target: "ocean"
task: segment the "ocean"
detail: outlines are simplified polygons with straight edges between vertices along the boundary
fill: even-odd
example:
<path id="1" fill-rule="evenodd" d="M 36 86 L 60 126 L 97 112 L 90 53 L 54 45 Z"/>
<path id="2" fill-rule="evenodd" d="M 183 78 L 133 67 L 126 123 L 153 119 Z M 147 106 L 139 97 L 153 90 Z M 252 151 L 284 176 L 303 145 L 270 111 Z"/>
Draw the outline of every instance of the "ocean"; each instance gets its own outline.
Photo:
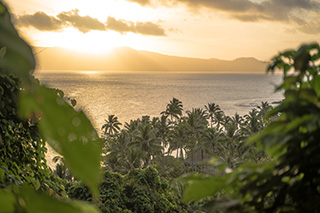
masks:
<path id="1" fill-rule="evenodd" d="M 41 83 L 50 87 L 61 89 L 67 97 L 76 99 L 77 103 L 76 108 L 80 108 L 85 111 L 88 116 L 97 130 L 103 125 L 109 114 L 115 114 L 122 123 L 148 115 L 152 117 L 159 116 L 161 112 L 165 110 L 168 103 L 174 97 L 182 101 L 184 111 L 199 107 L 204 108 L 204 105 L 212 102 L 218 104 L 225 113 L 231 116 L 236 113 L 243 115 L 247 113 L 263 101 L 267 101 L 271 103 L 279 101 L 283 99 L 283 94 L 280 92 L 275 93 L 276 86 L 280 84 L 282 80 L 282 74 L 266 74 L 204 73 L 146 72 L 122 72 L 100 71 L 36 71 L 35 76 L 39 79 Z"/>

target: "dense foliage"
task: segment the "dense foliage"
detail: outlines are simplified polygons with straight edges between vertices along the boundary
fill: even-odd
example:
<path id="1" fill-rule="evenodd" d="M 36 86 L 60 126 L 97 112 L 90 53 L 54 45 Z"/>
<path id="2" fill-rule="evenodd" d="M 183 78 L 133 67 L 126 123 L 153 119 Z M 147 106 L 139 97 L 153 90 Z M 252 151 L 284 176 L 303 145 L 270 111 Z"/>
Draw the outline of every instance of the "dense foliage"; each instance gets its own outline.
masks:
<path id="1" fill-rule="evenodd" d="M 30 46 L 21 39 L 11 23 L 10 15 L 4 4 L 0 1 L 0 201 L 1 211 L 10 212 L 98 212 L 96 208 L 84 203 L 64 198 L 63 183 L 70 198 L 90 202 L 96 205 L 104 212 L 183 212 L 192 209 L 219 208 L 227 211 L 266 212 L 297 211 L 316 212 L 320 207 L 320 159 L 318 155 L 320 148 L 318 140 L 320 136 L 320 48 L 318 44 L 303 45 L 296 51 L 288 51 L 280 54 L 274 58 L 269 70 L 284 69 L 284 82 L 277 90 L 284 90 L 285 98 L 274 110 L 266 101 L 243 117 L 236 114 L 232 117 L 225 115 L 218 105 L 210 103 L 203 108 L 195 108 L 183 114 L 183 104 L 178 99 L 173 98 L 159 117 L 153 118 L 146 116 L 128 123 L 121 129 L 121 124 L 115 115 L 110 115 L 103 126 L 103 139 L 105 143 L 104 164 L 104 175 L 102 179 L 100 175 L 101 159 L 101 141 L 92 125 L 82 111 L 77 111 L 64 98 L 62 92 L 43 86 L 29 74 L 35 69 L 35 60 Z M 46 142 L 64 157 L 55 159 L 59 162 L 54 173 L 50 172 L 45 162 Z M 189 172 L 197 172 L 180 180 L 185 184 L 184 188 L 177 185 L 175 194 L 166 178 L 175 178 Z M 183 205 L 179 200 L 183 188 L 185 201 L 201 200 Z"/>
<path id="2" fill-rule="evenodd" d="M 65 161 L 73 174 L 84 181 L 90 188 L 93 194 L 97 197 L 97 188 L 100 176 L 101 144 L 92 125 L 82 111 L 75 111 L 73 107 L 66 102 L 61 94 L 55 90 L 40 85 L 38 81 L 31 75 L 35 67 L 35 59 L 30 46 L 20 37 L 12 24 L 10 15 L 5 5 L 0 1 L 0 112 L 0 189 L 0 201 L 1 211 L 8 212 L 97 212 L 95 208 L 86 204 L 62 199 L 59 184 L 52 180 L 44 158 L 46 150 L 45 142 L 49 143 L 54 149 L 64 156 Z M 56 195 L 61 199 L 55 199 Z"/>
<path id="3" fill-rule="evenodd" d="M 100 194 L 98 205 L 102 212 L 187 212 L 187 207 L 181 200 L 174 196 L 167 181 L 159 176 L 157 170 L 151 167 L 147 167 L 146 169 L 137 169 L 133 170 L 126 175 L 122 175 L 108 171 L 105 171 L 103 180 L 100 184 L 99 188 Z M 92 202 L 92 197 L 89 191 L 82 182 L 76 182 L 68 185 L 68 193 L 70 198 Z"/>
<path id="4" fill-rule="evenodd" d="M 18 116 L 17 104 L 19 88 L 19 80 L 12 75 L 1 73 L 0 76 L 0 143 L 0 185 L 3 187 L 11 184 L 20 185 L 25 182 L 31 184 L 36 189 L 48 190 L 49 188 L 58 191 L 57 186 L 51 179 L 51 173 L 46 163 L 45 156 L 46 149 L 45 142 L 41 139 L 37 125 L 36 120 L 22 119 Z"/>
<path id="5" fill-rule="evenodd" d="M 248 145 L 244 143 L 247 138 L 260 131 L 267 125 L 269 121 L 276 118 L 276 115 L 269 119 L 265 119 L 265 114 L 273 107 L 266 102 L 262 102 L 261 105 L 250 111 L 247 115 L 241 116 L 237 114 L 231 117 L 226 115 L 216 103 L 210 103 L 203 108 L 195 108 L 183 114 L 183 105 L 178 99 L 173 98 L 162 113 L 160 117 L 151 118 L 148 116 L 144 116 L 140 119 L 132 120 L 121 129 L 121 124 L 116 116 L 110 114 L 102 128 L 104 132 L 102 136 L 105 141 L 105 163 L 108 169 L 124 174 L 135 168 L 144 168 L 150 165 L 156 166 L 161 175 L 170 178 L 176 178 L 187 172 L 214 172 L 208 162 L 213 157 L 217 158 L 228 165 L 232 169 L 237 167 L 243 163 L 249 161 L 253 161 L 257 162 L 265 159 L 265 153 L 262 151 L 257 151 L 254 145 Z"/>
<path id="6" fill-rule="evenodd" d="M 229 197 L 220 205 L 215 202 L 211 203 L 213 207 L 223 206 L 238 211 L 269 212 L 295 211 L 300 212 L 317 212 L 320 208 L 320 159 L 318 155 L 320 151 L 320 145 L 319 141 L 320 135 L 320 79 L 319 75 L 320 67 L 320 48 L 318 44 L 302 45 L 297 51 L 287 51 L 276 56 L 268 70 L 282 69 L 284 73 L 284 80 L 282 85 L 277 88 L 285 91 L 285 100 L 268 115 L 270 116 L 280 114 L 279 118 L 266 127 L 261 133 L 249 139 L 249 144 L 255 144 L 261 149 L 265 150 L 273 161 L 260 164 L 250 163 L 242 165 L 229 174 L 205 177 L 200 175 L 193 175 L 185 179 L 187 186 L 184 196 L 185 200 L 199 199 L 215 194 L 223 189 Z"/>

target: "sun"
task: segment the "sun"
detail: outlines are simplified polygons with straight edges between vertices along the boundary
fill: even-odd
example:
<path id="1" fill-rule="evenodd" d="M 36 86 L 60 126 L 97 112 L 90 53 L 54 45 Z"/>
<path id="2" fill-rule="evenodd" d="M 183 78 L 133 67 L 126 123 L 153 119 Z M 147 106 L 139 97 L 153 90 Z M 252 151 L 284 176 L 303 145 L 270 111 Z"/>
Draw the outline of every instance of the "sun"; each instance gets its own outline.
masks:
<path id="1" fill-rule="evenodd" d="M 87 33 L 82 33 L 75 29 L 70 27 L 71 28 L 66 28 L 59 32 L 43 32 L 34 30 L 24 31 L 22 36 L 25 38 L 33 38 L 28 40 L 31 45 L 35 47 L 58 47 L 63 48 L 74 51 L 80 53 L 90 54 L 94 56 L 97 55 L 112 53 L 115 48 L 122 47 L 130 47 L 134 49 L 141 50 L 150 50 L 150 47 L 154 47 L 156 43 L 154 38 L 132 33 L 123 33 L 123 34 L 113 31 L 91 31 Z"/>
<path id="2" fill-rule="evenodd" d="M 59 32 L 44 32 L 33 30 L 23 31 L 23 36 L 32 46 L 37 47 L 59 47 L 82 53 L 98 54 L 112 52 L 113 49 L 120 46 L 125 46 L 126 40 L 125 36 L 115 32 L 109 31 L 104 32 L 98 31 L 91 31 L 87 33 L 82 33 L 72 28 L 66 28 Z"/>
<path id="3" fill-rule="evenodd" d="M 57 46 L 73 50 L 74 51 L 87 53 L 94 54 L 106 53 L 110 52 L 115 48 L 119 46 L 122 46 L 120 37 L 119 36 L 115 36 L 112 32 L 106 32 L 92 31 L 88 33 L 80 33 L 73 29 L 65 29 L 65 32 L 63 32 L 63 39 L 60 39 L 62 40 L 55 42 L 57 43 L 53 46 Z"/>
<path id="4" fill-rule="evenodd" d="M 64 48 L 83 53 L 98 54 L 110 53 L 116 48 L 125 46 L 140 50 L 146 50 L 153 43 L 152 39 L 144 37 L 144 36 L 131 33 L 122 34 L 117 32 L 111 31 L 102 32 L 100 31 L 91 31 L 87 33 L 80 33 L 76 30 L 72 28 L 66 28 L 63 33 L 60 33 L 60 38 L 46 42 L 51 44 L 50 46 L 62 47 Z"/>

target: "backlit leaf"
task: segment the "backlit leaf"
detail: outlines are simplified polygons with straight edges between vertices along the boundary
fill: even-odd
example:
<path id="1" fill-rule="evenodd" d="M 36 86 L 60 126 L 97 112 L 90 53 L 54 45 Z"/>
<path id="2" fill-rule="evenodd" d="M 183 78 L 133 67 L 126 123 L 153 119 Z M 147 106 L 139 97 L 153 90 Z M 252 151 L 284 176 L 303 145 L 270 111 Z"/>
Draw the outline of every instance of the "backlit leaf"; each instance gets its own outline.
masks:
<path id="1" fill-rule="evenodd" d="M 316 104 L 318 99 L 317 96 L 316 92 L 312 89 L 302 89 L 300 92 L 300 97 L 304 100 L 306 100 L 312 102 L 312 103 Z"/>
<path id="2" fill-rule="evenodd" d="M 12 193 L 9 192 L 3 189 L 0 189 L 0 212 L 14 212 L 15 199 Z"/>
<path id="3" fill-rule="evenodd" d="M 1 49 L 0 47 L 0 58 L 3 58 L 4 57 L 6 53 L 6 49 L 8 49 L 6 47 L 2 47 Z"/>
<path id="4" fill-rule="evenodd" d="M 305 71 L 308 67 L 309 63 L 309 61 L 311 58 L 311 57 L 308 51 L 308 47 L 307 45 L 303 45 L 298 51 L 296 57 L 295 55 L 294 63 L 294 67 L 297 72 L 298 70 L 305 73 Z"/>
<path id="5" fill-rule="evenodd" d="M 221 177 L 215 176 L 205 177 L 201 175 L 190 175 L 185 179 L 187 183 L 186 188 L 184 192 L 183 200 L 186 202 L 193 200 L 201 199 L 210 196 L 214 195 L 217 192 L 226 186 L 226 180 Z"/>
<path id="6" fill-rule="evenodd" d="M 9 13 L 7 9 L 1 1 L 0 4 L 0 47 L 6 47 L 5 55 L 0 61 L 0 69 L 9 71 L 15 74 L 20 77 L 22 81 L 28 82 L 29 78 L 29 73 L 33 71 L 35 67 L 35 59 L 33 55 L 31 47 L 22 39 L 20 37 L 11 22 L 11 18 Z"/>
<path id="7" fill-rule="evenodd" d="M 64 213 L 64 212 L 71 213 L 98 213 L 99 211 L 95 208 L 94 207 L 84 203 L 85 202 L 73 201 L 67 201 L 59 200 L 49 196 L 49 195 L 43 193 L 39 193 L 34 191 L 30 188 L 26 186 L 24 186 L 21 190 L 21 195 L 26 208 L 27 212 L 38 213 L 44 213 L 42 212 L 51 213 L 55 213 L 59 212 Z"/>
<path id="8" fill-rule="evenodd" d="M 90 188 L 95 195 L 97 195 L 97 188 L 100 177 L 101 143 L 96 132 L 91 123 L 82 111 L 78 112 L 65 101 L 62 97 L 58 96 L 56 91 L 42 86 L 38 86 L 35 91 L 31 93 L 24 91 L 21 96 L 20 101 L 20 114 L 26 117 L 36 116 L 40 117 L 39 127 L 44 139 L 57 151 L 64 156 L 66 162 L 75 176 L 83 180 Z"/>

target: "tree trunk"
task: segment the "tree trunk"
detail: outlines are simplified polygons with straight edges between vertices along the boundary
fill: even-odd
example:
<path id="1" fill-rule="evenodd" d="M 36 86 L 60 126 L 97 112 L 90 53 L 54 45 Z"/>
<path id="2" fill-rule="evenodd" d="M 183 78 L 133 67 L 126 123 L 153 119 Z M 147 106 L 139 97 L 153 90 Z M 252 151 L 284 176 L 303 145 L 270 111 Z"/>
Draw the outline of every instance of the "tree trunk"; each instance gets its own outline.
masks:
<path id="1" fill-rule="evenodd" d="M 177 160 L 178 158 L 179 146 L 177 144 L 176 155 Z"/>
<path id="2" fill-rule="evenodd" d="M 181 156 L 183 160 L 184 159 L 183 150 L 182 146 L 181 148 L 180 146 L 180 158 Z"/>

